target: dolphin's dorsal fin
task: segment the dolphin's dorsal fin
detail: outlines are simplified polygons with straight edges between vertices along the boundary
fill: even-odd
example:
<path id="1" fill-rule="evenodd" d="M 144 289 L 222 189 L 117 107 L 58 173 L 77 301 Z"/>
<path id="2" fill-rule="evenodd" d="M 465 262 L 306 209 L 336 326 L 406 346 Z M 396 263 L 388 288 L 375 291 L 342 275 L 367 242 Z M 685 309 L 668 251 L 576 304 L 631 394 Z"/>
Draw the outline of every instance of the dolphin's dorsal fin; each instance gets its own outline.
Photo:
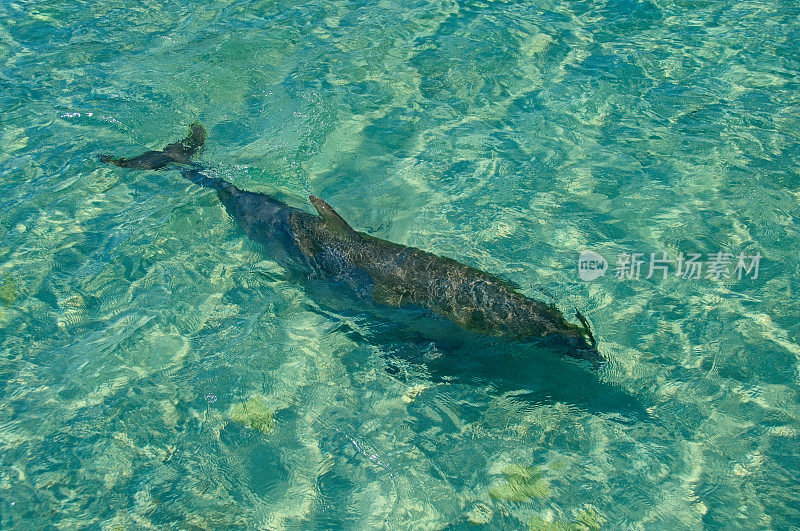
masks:
<path id="1" fill-rule="evenodd" d="M 327 203 L 323 200 L 310 194 L 309 198 L 312 204 L 318 212 L 325 224 L 325 227 L 332 232 L 343 235 L 355 235 L 356 231 L 350 227 L 348 223 Z"/>

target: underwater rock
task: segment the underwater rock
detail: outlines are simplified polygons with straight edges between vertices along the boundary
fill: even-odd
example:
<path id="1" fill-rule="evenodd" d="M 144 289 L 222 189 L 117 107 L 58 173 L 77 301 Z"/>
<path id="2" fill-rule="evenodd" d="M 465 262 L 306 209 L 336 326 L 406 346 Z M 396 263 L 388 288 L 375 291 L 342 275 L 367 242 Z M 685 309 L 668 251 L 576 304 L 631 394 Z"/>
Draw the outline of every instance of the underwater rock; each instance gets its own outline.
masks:
<path id="1" fill-rule="evenodd" d="M 402 401 L 405 403 L 410 403 L 414 401 L 418 395 L 430 387 L 430 384 L 416 384 L 418 385 L 411 386 L 402 397 Z"/>
<path id="2" fill-rule="evenodd" d="M 595 529 L 599 529 L 605 521 L 605 519 L 594 507 L 588 506 L 578 512 L 576 516 L 577 524 L 584 526 L 584 528 L 593 530 Z"/>
<path id="3" fill-rule="evenodd" d="M 507 482 L 490 489 L 489 494 L 492 499 L 499 499 L 516 502 L 523 502 L 531 499 L 544 497 L 549 494 L 549 487 L 547 481 L 542 479 L 543 473 L 538 467 L 525 467 L 517 465 L 510 465 L 501 471 L 506 478 Z"/>
<path id="4" fill-rule="evenodd" d="M 478 502 L 467 514 L 467 519 L 470 524 L 475 525 L 486 525 L 493 519 L 493 511 L 489 506 L 484 503 Z"/>
<path id="5" fill-rule="evenodd" d="M 15 300 L 16 294 L 16 288 L 15 283 L 13 279 L 10 275 L 7 275 L 0 286 L 0 301 L 3 305 L 7 306 L 11 306 Z"/>
<path id="6" fill-rule="evenodd" d="M 262 396 L 253 396 L 245 402 L 239 402 L 233 405 L 230 415 L 231 419 L 244 425 L 249 428 L 259 431 L 265 434 L 271 432 L 275 424 L 273 411 L 269 409 L 267 402 Z"/>
<path id="7" fill-rule="evenodd" d="M 569 523 L 561 521 L 550 521 L 535 515 L 529 523 L 529 529 L 533 531 L 591 531 L 599 529 L 605 521 L 601 514 L 592 506 L 587 506 L 575 514 L 575 522 Z"/>

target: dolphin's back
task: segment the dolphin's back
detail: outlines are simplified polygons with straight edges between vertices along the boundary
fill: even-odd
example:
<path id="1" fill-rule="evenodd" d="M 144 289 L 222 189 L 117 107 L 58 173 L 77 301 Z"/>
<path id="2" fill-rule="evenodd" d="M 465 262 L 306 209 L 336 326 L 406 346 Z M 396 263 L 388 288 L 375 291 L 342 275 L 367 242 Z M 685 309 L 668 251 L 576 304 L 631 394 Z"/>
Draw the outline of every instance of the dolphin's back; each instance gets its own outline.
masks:
<path id="1" fill-rule="evenodd" d="M 372 298 L 377 302 L 395 306 L 411 305 L 423 307 L 452 320 L 465 329 L 482 334 L 521 339 L 539 338 L 552 334 L 579 336 L 577 328 L 565 321 L 562 314 L 554 307 L 526 297 L 515 290 L 508 282 L 460 262 L 415 248 L 383 240 L 364 233 L 355 231 L 325 202 L 313 197 L 312 202 L 320 213 L 320 218 L 294 220 L 292 230 L 300 248 L 318 268 L 335 277 L 358 276 L 356 272 L 365 272 L 372 284 Z"/>
<path id="2" fill-rule="evenodd" d="M 544 336 L 548 333 L 558 332 L 556 324 L 562 324 L 553 308 L 523 296 L 517 292 L 506 282 L 484 272 L 451 259 L 416 249 L 395 244 L 364 235 L 363 247 L 369 247 L 371 251 L 357 250 L 356 257 L 373 255 L 375 259 L 364 266 L 370 273 L 381 280 L 376 287 L 377 298 L 384 302 L 399 306 L 406 303 L 427 307 L 438 314 L 448 317 L 464 328 L 478 333 L 521 339 Z M 555 325 L 548 329 L 547 324 Z"/>

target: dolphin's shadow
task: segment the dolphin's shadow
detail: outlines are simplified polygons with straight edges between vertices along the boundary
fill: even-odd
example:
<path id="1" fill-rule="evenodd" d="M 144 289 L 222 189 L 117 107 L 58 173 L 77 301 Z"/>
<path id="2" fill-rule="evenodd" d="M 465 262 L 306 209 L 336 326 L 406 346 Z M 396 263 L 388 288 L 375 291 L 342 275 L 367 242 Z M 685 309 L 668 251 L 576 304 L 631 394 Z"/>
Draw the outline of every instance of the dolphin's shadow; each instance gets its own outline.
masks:
<path id="1" fill-rule="evenodd" d="M 563 357 L 553 350 L 530 344 L 516 344 L 502 340 L 485 340 L 481 338 L 458 342 L 410 341 L 395 345 L 392 351 L 395 356 L 409 362 L 425 364 L 433 380 L 488 386 L 498 395 L 508 394 L 530 406 L 552 405 L 563 402 L 580 410 L 625 423 L 646 420 L 650 418 L 642 399 L 628 392 L 619 385 L 603 380 L 603 370 L 595 371 L 586 364 Z"/>
<path id="2" fill-rule="evenodd" d="M 585 364 L 562 357 L 552 351 L 531 345 L 507 348 L 500 344 L 492 347 L 465 345 L 455 351 L 450 351 L 430 365 L 432 373 L 444 375 L 463 381 L 488 381 L 498 393 L 513 393 L 516 399 L 532 405 L 552 405 L 558 403 L 569 404 L 586 412 L 605 416 L 623 422 L 646 420 L 650 417 L 640 397 L 631 394 L 619 385 L 603 380 L 603 371 L 594 371 Z"/>
<path id="3" fill-rule="evenodd" d="M 609 369 L 593 370 L 588 363 L 566 357 L 556 349 L 536 344 L 482 336 L 462 329 L 449 321 L 421 308 L 386 308 L 360 300 L 358 305 L 343 303 L 342 292 L 328 284 L 321 284 L 328 293 L 315 292 L 310 310 L 348 324 L 338 329 L 357 342 L 378 347 L 385 355 L 389 372 L 399 376 L 398 364 L 411 363 L 424 366 L 432 381 L 444 381 L 491 388 L 496 395 L 510 394 L 517 400 L 534 407 L 564 403 L 583 411 L 625 423 L 648 420 L 650 416 L 641 398 L 630 393 L 617 384 L 604 379 Z"/>

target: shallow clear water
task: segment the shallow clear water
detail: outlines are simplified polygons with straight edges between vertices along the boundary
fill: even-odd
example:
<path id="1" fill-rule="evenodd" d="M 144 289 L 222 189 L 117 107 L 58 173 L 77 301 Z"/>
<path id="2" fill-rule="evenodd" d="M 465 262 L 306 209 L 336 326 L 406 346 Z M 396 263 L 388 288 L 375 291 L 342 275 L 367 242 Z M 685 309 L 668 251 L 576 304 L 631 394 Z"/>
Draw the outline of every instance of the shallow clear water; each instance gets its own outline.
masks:
<path id="1" fill-rule="evenodd" d="M 800 218 L 800 83 L 800 7 L 789 1 L 358 2 L 209 1 L 3 2 L 0 14 L 0 527 L 258 527 L 439 528 L 484 523 L 493 528 L 577 524 L 612 528 L 775 527 L 800 526 L 800 308 L 797 303 Z M 528 295 L 545 300 L 549 292 L 567 315 L 577 306 L 589 319 L 609 364 L 598 373 L 530 351 L 509 353 L 506 365 L 438 374 L 436 361 L 466 355 L 419 343 L 364 340 L 371 318 L 330 311 L 312 299 L 239 230 L 210 191 L 193 186 L 174 171 L 132 171 L 98 164 L 96 153 L 134 154 L 179 139 L 196 118 L 210 130 L 202 162 L 240 187 L 277 194 L 306 209 L 308 192 L 326 198 L 357 230 L 452 257 L 514 281 Z M 720 251 L 762 256 L 758 278 L 616 278 L 612 270 L 620 252 L 710 255 Z M 578 278 L 578 254 L 592 248 L 610 260 L 608 275 L 589 283 Z M 259 423 L 241 414 L 262 410 Z"/>

